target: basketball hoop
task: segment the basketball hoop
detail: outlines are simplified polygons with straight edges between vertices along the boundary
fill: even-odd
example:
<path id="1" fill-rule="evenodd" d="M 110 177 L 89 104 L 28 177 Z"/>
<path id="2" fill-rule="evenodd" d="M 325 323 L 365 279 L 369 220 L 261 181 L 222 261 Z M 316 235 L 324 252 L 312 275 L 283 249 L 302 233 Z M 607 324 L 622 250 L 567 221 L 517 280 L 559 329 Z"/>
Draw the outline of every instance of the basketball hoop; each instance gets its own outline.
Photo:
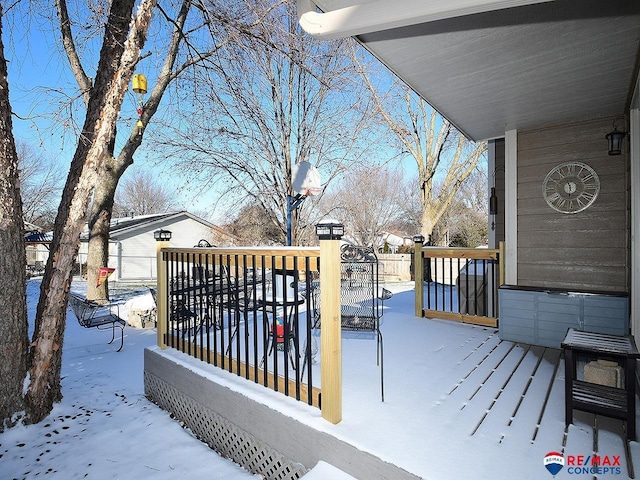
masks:
<path id="1" fill-rule="evenodd" d="M 321 188 L 304 188 L 298 193 L 303 196 L 307 197 L 319 195 L 324 190 Z"/>
<path id="2" fill-rule="evenodd" d="M 322 193 L 323 189 L 321 185 L 321 180 L 320 175 L 316 167 L 312 166 L 309 162 L 304 161 L 298 163 L 293 167 L 292 174 L 292 188 L 295 193 L 304 196 L 314 196 Z"/>
<path id="3" fill-rule="evenodd" d="M 320 194 L 323 190 L 320 175 L 317 169 L 308 162 L 302 161 L 294 165 L 292 171 L 292 188 L 295 194 L 293 197 L 287 194 L 287 245 L 291 247 L 292 239 L 292 235 L 291 231 L 292 225 L 292 211 L 298 208 L 305 198 Z"/>

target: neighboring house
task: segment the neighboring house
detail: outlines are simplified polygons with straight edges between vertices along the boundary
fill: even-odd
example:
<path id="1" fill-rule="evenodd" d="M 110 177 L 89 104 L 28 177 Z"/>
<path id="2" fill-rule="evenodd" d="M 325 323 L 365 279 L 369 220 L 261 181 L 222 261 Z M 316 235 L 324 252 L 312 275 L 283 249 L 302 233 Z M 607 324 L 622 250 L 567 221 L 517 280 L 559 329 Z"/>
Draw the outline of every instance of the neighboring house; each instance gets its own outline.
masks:
<path id="1" fill-rule="evenodd" d="M 388 232 L 385 231 L 381 233 L 377 241 L 378 249 L 380 253 L 397 253 L 398 249 L 404 246 L 411 247 L 415 246 L 412 237 L 398 233 Z M 387 245 L 388 252 L 383 251 Z"/>
<path id="2" fill-rule="evenodd" d="M 489 218 L 490 248 L 505 241 L 505 275 L 507 284 L 536 288 L 556 288 L 577 291 L 621 292 L 629 297 L 632 334 L 640 335 L 640 302 L 631 301 L 640 297 L 640 96 L 640 3 L 636 0 L 614 0 L 607 2 L 587 0 L 538 1 L 520 0 L 506 1 L 484 0 L 440 2 L 418 2 L 411 0 L 384 2 L 312 0 L 298 3 L 301 26 L 310 34 L 322 38 L 354 37 L 470 139 L 489 142 L 489 187 L 495 187 L 497 212 Z M 625 133 L 620 152 L 609 152 L 607 135 L 616 131 Z"/>
<path id="3" fill-rule="evenodd" d="M 30 224 L 28 226 L 25 221 L 25 227 L 29 227 L 32 229 L 25 231 L 25 240 L 26 258 L 27 266 L 32 273 L 40 273 L 46 264 L 49 253 L 49 247 L 53 237 L 52 232 L 43 233 L 36 227 Z"/>
<path id="4" fill-rule="evenodd" d="M 154 236 L 156 230 L 167 230 L 171 232 L 170 246 L 181 247 L 195 247 L 202 239 L 219 247 L 234 244 L 235 237 L 209 222 L 185 211 L 176 213 L 156 214 L 112 219 L 111 223 L 109 245 L 109 267 L 115 268 L 112 279 L 119 281 L 151 280 L 156 278 L 156 242 Z M 88 229 L 82 234 L 78 258 L 78 262 L 82 265 L 86 264 L 88 245 Z"/>

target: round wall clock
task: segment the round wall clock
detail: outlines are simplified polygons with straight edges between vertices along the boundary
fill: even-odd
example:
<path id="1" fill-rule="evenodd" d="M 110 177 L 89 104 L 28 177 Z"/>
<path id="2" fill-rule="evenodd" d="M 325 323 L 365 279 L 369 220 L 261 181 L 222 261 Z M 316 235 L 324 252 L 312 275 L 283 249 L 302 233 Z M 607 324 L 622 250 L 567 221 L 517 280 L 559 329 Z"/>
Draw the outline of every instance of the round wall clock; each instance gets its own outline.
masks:
<path id="1" fill-rule="evenodd" d="M 581 212 L 590 206 L 596 199 L 600 190 L 600 180 L 595 171 L 589 166 L 583 163 L 575 161 L 570 161 L 558 165 L 549 171 L 544 180 L 542 188 L 543 197 L 548 205 L 558 212 L 570 214 Z"/>

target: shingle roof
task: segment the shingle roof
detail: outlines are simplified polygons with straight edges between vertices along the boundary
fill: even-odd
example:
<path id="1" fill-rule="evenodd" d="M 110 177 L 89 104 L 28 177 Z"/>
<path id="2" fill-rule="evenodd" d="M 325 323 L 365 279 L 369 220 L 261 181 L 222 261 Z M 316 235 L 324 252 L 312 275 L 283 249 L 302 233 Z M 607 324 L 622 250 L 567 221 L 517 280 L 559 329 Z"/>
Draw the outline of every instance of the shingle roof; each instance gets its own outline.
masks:
<path id="1" fill-rule="evenodd" d="M 53 236 L 53 232 L 45 232 L 47 233 L 36 231 L 29 231 L 25 233 L 25 244 L 47 244 L 51 243 Z"/>

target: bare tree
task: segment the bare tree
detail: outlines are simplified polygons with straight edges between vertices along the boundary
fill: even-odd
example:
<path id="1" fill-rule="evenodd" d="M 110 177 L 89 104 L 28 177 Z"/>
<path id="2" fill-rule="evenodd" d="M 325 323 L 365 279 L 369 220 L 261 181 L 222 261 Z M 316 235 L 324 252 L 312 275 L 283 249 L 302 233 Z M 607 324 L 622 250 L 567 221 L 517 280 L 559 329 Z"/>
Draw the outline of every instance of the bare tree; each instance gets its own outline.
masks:
<path id="1" fill-rule="evenodd" d="M 487 149 L 486 142 L 476 143 L 470 142 L 447 121 L 407 86 L 394 77 L 389 88 L 381 82 L 375 83 L 373 78 L 380 78 L 375 72 L 375 67 L 365 67 L 363 61 L 357 59 L 360 54 L 355 52 L 354 57 L 359 63 L 361 75 L 371 95 L 379 119 L 392 132 L 396 147 L 413 157 L 417 165 L 421 210 L 421 233 L 427 238 L 431 235 L 436 224 L 445 213 L 454 199 L 459 194 L 461 186 L 477 167 Z"/>
<path id="2" fill-rule="evenodd" d="M 294 2 L 288 0 L 270 11 L 253 30 L 253 34 L 240 37 L 217 52 L 217 64 L 205 64 L 209 68 L 196 71 L 190 87 L 179 90 L 185 93 L 181 101 L 183 121 L 165 129 L 165 136 L 160 139 L 169 160 L 175 161 L 185 173 L 193 179 L 198 178 L 205 189 L 216 188 L 226 202 L 237 206 L 258 204 L 271 223 L 280 231 L 281 243 L 285 238 L 288 195 L 292 195 L 291 170 L 295 163 L 307 161 L 319 168 L 325 187 L 349 165 L 365 157 L 369 146 L 362 141 L 361 136 L 367 124 L 367 105 L 355 91 L 360 88 L 356 72 L 349 56 L 348 41 L 321 42 L 301 33 L 298 26 Z M 266 0 L 244 1 L 246 13 L 255 17 L 271 2 Z M 297 212 L 306 219 L 316 202 L 307 200 Z M 299 230 L 305 225 L 294 216 L 293 229 L 293 245 L 298 243 Z M 204 111 L 207 115 L 194 115 Z"/>
<path id="3" fill-rule="evenodd" d="M 98 174 L 103 167 L 108 151 L 105 147 L 114 137 L 114 130 L 123 99 L 146 37 L 155 0 L 142 0 L 138 5 L 137 14 L 133 14 L 134 0 L 112 0 L 110 7 L 95 79 L 89 86 L 86 117 L 63 192 L 54 227 L 54 234 L 42 284 L 36 315 L 36 319 L 31 351 L 30 382 L 25 397 L 29 422 L 37 422 L 46 416 L 61 397 L 60 375 L 66 312 L 72 269 L 77 254 L 80 236 Z M 62 18 L 66 9 L 65 0 L 57 0 L 56 5 Z M 62 19 L 63 27 L 68 24 Z"/>
<path id="4" fill-rule="evenodd" d="M 116 188 L 121 177 L 134 160 L 134 155 L 142 143 L 143 138 L 152 118 L 157 112 L 165 92 L 174 79 L 200 61 L 211 56 L 218 47 L 217 40 L 223 43 L 230 40 L 208 16 L 209 1 L 182 0 L 175 5 L 169 3 L 158 7 L 159 12 L 154 47 L 156 51 L 166 52 L 166 56 L 154 72 L 155 76 L 152 89 L 146 101 L 141 101 L 137 108 L 137 116 L 122 129 L 126 137 L 120 150 L 116 153 L 116 130 L 103 146 L 107 154 L 104 167 L 100 171 L 88 220 L 89 227 L 88 264 L 88 284 L 87 299 L 108 299 L 108 281 L 98 286 L 96 280 L 100 266 L 107 264 L 109 228 L 113 208 Z M 90 3 L 89 11 L 72 20 L 66 7 L 59 9 L 60 29 L 66 54 L 85 103 L 89 100 L 88 93 L 91 87 L 91 79 L 82 61 L 90 62 L 91 52 L 81 52 L 83 46 L 81 28 L 75 31 L 71 28 L 76 22 L 86 27 L 89 32 L 93 31 L 90 25 L 103 20 L 107 10 Z M 197 20 L 190 22 L 188 16 L 193 7 L 200 13 Z M 166 43 L 160 45 L 161 39 L 167 39 Z M 152 56 L 151 50 L 144 57 Z M 214 9 L 225 4 L 220 2 Z M 83 53 L 90 59 L 83 58 Z M 211 37 L 215 37 L 212 45 Z"/>
<path id="5" fill-rule="evenodd" d="M 177 210 L 176 200 L 173 192 L 166 184 L 161 182 L 157 177 L 151 176 L 139 171 L 122 181 L 117 189 L 116 194 L 114 210 L 120 212 L 127 214 L 144 215 L 158 213 L 164 213 Z"/>
<path id="6" fill-rule="evenodd" d="M 46 229 L 52 228 L 55 217 L 55 211 L 62 186 L 63 175 L 58 165 L 45 155 L 26 143 L 18 143 L 17 148 L 19 163 L 19 171 L 24 220 Z"/>
<path id="7" fill-rule="evenodd" d="M 487 191 L 487 178 L 485 172 L 476 169 L 467 179 L 461 187 L 459 193 L 451 203 L 446 212 L 433 228 L 432 243 L 439 245 L 465 247 L 475 247 L 486 244 L 488 240 L 488 231 L 487 218 L 488 212 Z"/>
<path id="8" fill-rule="evenodd" d="M 174 69 L 182 42 L 186 37 L 183 31 L 192 2 L 183 0 L 174 19 L 165 10 L 160 9 L 161 14 L 173 27 L 173 31 L 169 36 L 167 55 L 158 75 L 157 81 L 147 101 L 141 106 L 138 121 L 130 131 L 129 135 L 119 154 L 115 154 L 116 132 L 115 127 L 110 138 L 106 139 L 102 147 L 106 153 L 104 168 L 100 170 L 89 218 L 89 238 L 87 264 L 88 284 L 87 299 L 108 299 L 108 281 L 98 286 L 96 281 L 100 266 L 106 265 L 108 260 L 108 251 L 109 229 L 117 184 L 127 168 L 133 163 L 133 155 L 142 142 L 145 127 L 156 112 L 167 87 L 179 72 L 193 64 L 193 58 L 188 59 L 180 66 Z M 91 85 L 91 78 L 85 71 L 71 27 L 72 22 L 65 4 L 61 2 L 59 10 L 60 26 L 64 47 L 70 62 L 71 69 L 83 95 L 84 102 L 88 104 Z"/>
<path id="9" fill-rule="evenodd" d="M 404 181 L 400 170 L 392 170 L 387 167 L 371 166 L 360 166 L 349 171 L 343 178 L 338 187 L 331 194 L 327 194 L 323 200 L 323 206 L 328 215 L 337 218 L 344 223 L 346 232 L 360 244 L 378 247 L 383 233 L 402 218 L 402 206 L 405 201 L 409 188 Z"/>
<path id="10" fill-rule="evenodd" d="M 28 332 L 25 283 L 25 254 L 23 218 L 20 191 L 17 153 L 12 130 L 11 107 L 9 101 L 9 86 L 7 78 L 7 65 L 2 37 L 2 30 L 4 14 L 3 4 L 0 4 L 0 172 L 0 251 L 0 326 L 0 336 L 2 344 L 0 351 L 0 426 L 0 432 L 17 420 L 15 415 L 24 409 L 22 393 L 27 370 Z"/>
<path id="11" fill-rule="evenodd" d="M 413 236 L 415 234 L 421 231 L 421 225 L 422 207 L 419 192 L 420 194 L 420 184 L 417 177 L 412 177 L 410 180 L 406 181 L 405 193 L 402 204 L 400 205 L 401 213 L 401 217 L 397 224 L 401 230 Z"/>

